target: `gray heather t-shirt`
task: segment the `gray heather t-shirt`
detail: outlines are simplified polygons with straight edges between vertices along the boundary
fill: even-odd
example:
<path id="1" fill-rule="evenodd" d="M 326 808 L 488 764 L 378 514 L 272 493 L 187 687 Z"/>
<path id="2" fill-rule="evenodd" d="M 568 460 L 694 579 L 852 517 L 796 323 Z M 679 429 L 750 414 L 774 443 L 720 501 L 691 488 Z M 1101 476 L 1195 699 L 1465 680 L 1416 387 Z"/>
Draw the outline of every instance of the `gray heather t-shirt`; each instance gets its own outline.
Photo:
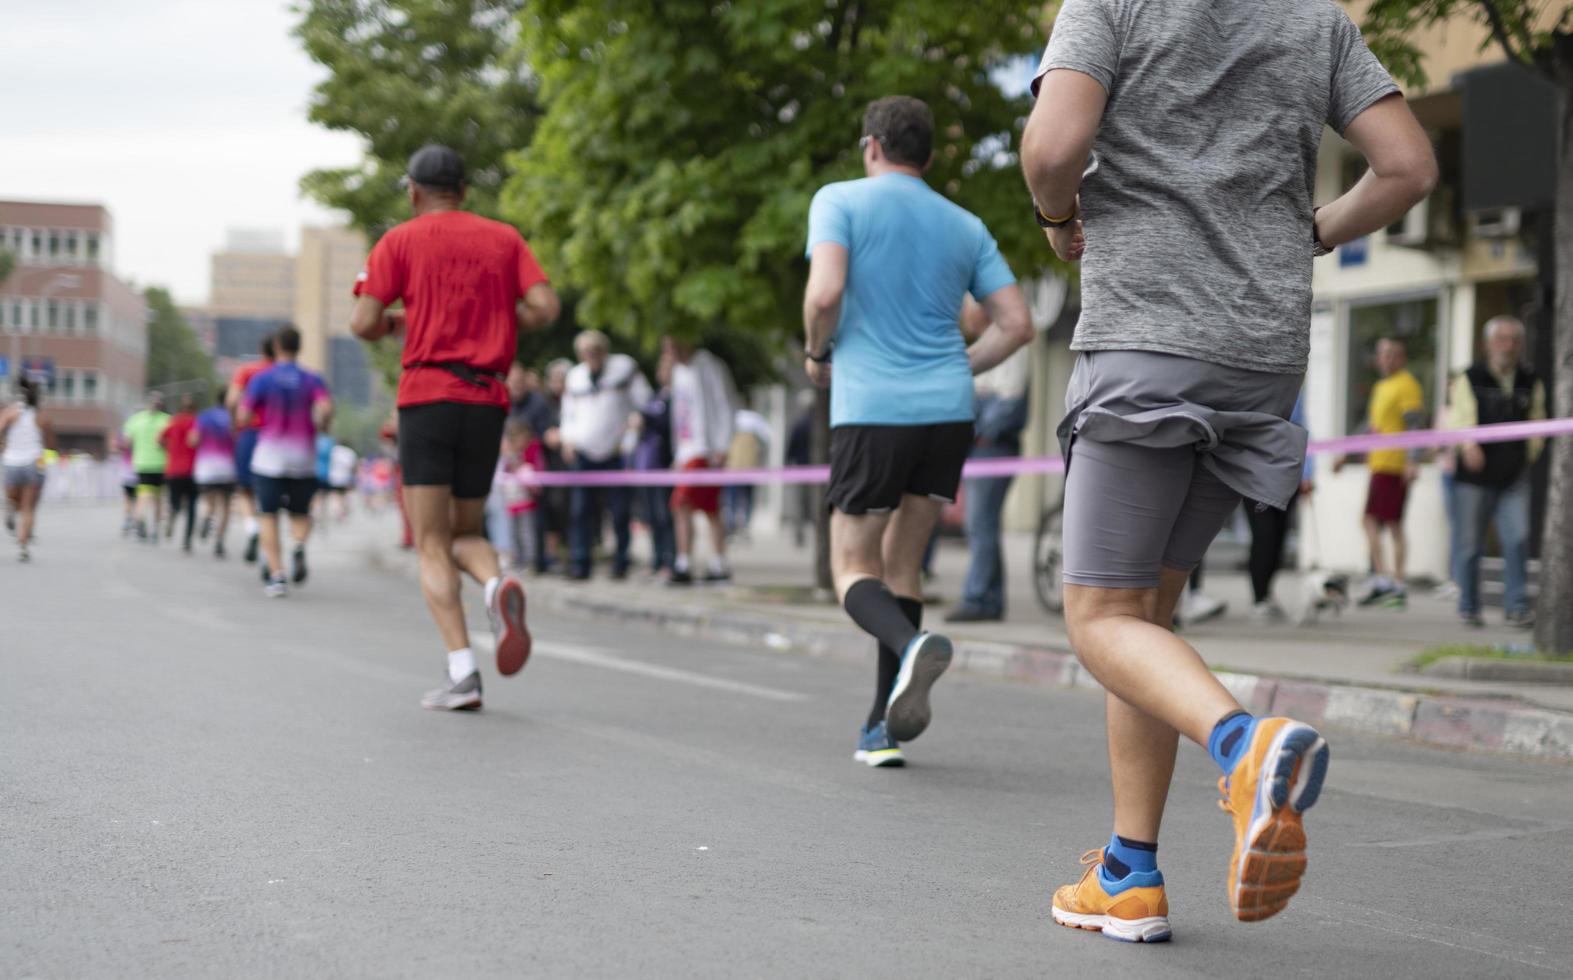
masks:
<path id="1" fill-rule="evenodd" d="M 1110 95 L 1080 196 L 1087 244 L 1082 264 L 1082 312 L 1072 346 L 1075 350 L 1143 350 L 1182 355 L 1251 370 L 1295 374 L 1306 370 L 1311 295 L 1312 200 L 1318 147 L 1325 123 L 1341 133 L 1365 108 L 1398 89 L 1347 16 L 1332 0 L 1064 0 L 1037 77 L 1055 69 L 1073 69 L 1095 78 Z"/>

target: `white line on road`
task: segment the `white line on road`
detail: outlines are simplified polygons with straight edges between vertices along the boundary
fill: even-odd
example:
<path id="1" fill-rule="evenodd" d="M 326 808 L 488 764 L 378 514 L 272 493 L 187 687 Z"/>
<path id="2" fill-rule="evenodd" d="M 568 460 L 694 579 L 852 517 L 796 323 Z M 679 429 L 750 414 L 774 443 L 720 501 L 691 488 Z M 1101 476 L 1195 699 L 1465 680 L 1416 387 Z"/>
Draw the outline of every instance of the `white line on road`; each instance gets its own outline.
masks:
<path id="1" fill-rule="evenodd" d="M 750 696 L 766 700 L 789 703 L 806 701 L 809 697 L 801 693 L 717 677 L 686 670 L 652 664 L 582 647 L 536 642 L 531 656 L 539 656 L 673 682 Z M 490 654 L 496 652 L 492 638 L 471 634 L 472 648 Z"/>

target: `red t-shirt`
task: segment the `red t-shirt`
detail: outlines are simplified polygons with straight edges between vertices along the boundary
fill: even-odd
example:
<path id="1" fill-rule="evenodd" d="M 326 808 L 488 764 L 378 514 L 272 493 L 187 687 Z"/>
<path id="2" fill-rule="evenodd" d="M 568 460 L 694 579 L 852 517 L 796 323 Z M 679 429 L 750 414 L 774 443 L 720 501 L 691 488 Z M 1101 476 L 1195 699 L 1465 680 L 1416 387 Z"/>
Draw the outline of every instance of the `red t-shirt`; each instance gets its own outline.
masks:
<path id="1" fill-rule="evenodd" d="M 193 475 L 196 450 L 188 444 L 188 437 L 195 425 L 195 414 L 182 412 L 174 415 L 160 437 L 160 441 L 167 453 L 165 476 L 171 478 L 188 478 Z"/>
<path id="2" fill-rule="evenodd" d="M 243 395 L 253 377 L 274 366 L 274 362 L 260 358 L 242 365 L 237 369 L 232 377 L 232 384 L 238 387 Z M 262 423 L 260 407 L 248 425 L 240 427 L 244 430 L 249 429 L 261 429 Z"/>
<path id="3" fill-rule="evenodd" d="M 517 302 L 531 287 L 548 280 L 526 242 L 514 227 L 461 211 L 434 211 L 395 226 L 375 245 L 354 288 L 355 295 L 371 295 L 386 306 L 402 298 L 406 316 L 406 331 L 397 403 L 401 407 L 436 402 L 459 402 L 508 406 L 508 395 L 502 381 L 490 378 L 481 386 L 470 384 L 441 368 L 414 365 L 458 361 L 477 370 L 504 373 L 517 353 Z"/>

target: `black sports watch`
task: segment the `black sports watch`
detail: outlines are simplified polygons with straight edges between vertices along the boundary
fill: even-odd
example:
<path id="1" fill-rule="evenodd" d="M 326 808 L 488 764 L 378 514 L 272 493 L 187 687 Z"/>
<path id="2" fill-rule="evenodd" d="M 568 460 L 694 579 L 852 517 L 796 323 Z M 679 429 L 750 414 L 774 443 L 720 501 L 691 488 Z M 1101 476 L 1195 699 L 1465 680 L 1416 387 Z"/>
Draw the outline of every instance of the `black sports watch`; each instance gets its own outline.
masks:
<path id="1" fill-rule="evenodd" d="M 1322 242 L 1317 224 L 1317 219 L 1319 209 L 1313 209 L 1312 258 L 1318 258 L 1329 254 L 1334 250 Z"/>
<path id="2" fill-rule="evenodd" d="M 1039 205 L 1034 201 L 1033 209 L 1037 224 L 1042 228 L 1061 228 L 1071 225 L 1079 216 L 1079 199 L 1073 206 L 1071 213 L 1065 219 L 1057 220 L 1052 218 L 1045 214 Z"/>
<path id="3" fill-rule="evenodd" d="M 811 361 L 822 364 L 831 362 L 834 344 L 831 342 L 826 344 L 822 352 L 817 354 L 812 351 L 806 351 L 807 358 Z"/>

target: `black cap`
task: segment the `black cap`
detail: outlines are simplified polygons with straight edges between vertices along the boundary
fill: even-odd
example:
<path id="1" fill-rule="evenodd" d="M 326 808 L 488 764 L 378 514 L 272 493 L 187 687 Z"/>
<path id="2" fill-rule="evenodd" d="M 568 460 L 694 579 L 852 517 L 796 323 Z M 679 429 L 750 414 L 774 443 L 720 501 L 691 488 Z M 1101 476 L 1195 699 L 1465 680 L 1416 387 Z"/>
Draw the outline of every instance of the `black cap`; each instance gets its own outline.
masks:
<path id="1" fill-rule="evenodd" d="M 406 173 L 412 182 L 427 187 L 448 190 L 459 190 L 465 182 L 465 165 L 458 153 L 449 147 L 437 144 L 429 144 L 418 150 L 410 159 Z"/>

